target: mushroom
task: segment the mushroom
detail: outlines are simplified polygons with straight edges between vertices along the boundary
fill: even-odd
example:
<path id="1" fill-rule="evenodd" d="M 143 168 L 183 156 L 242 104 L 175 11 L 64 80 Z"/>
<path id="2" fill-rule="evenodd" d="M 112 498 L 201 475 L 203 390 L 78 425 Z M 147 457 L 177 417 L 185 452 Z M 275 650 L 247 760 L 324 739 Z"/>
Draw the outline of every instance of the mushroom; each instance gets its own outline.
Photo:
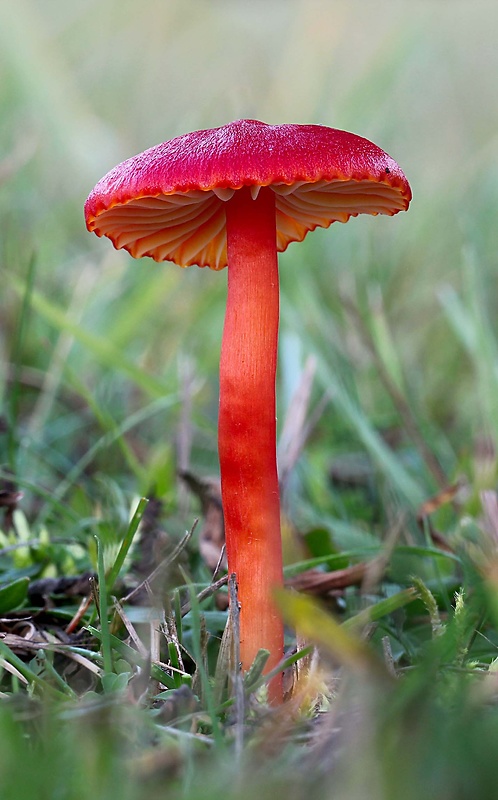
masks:
<path id="1" fill-rule="evenodd" d="M 411 189 L 398 164 L 376 145 L 357 135 L 319 125 L 270 125 L 254 120 L 239 120 L 218 128 L 188 133 L 161 144 L 121 163 L 99 181 L 84 204 L 87 228 L 138 258 L 146 255 L 157 261 L 172 261 L 181 266 L 196 265 L 218 270 L 228 265 L 228 294 L 220 360 L 219 455 L 229 572 L 236 575 L 240 613 L 240 654 L 242 667 L 247 670 L 261 647 L 271 652 L 266 671 L 273 670 L 283 656 L 283 625 L 273 601 L 273 590 L 282 584 L 282 565 L 279 492 L 276 458 L 275 389 L 279 314 L 278 251 L 284 251 L 290 242 L 303 240 L 309 231 L 364 213 L 393 215 L 409 207 Z M 282 684 L 279 676 L 270 682 L 269 695 L 273 703 L 282 700 Z"/>

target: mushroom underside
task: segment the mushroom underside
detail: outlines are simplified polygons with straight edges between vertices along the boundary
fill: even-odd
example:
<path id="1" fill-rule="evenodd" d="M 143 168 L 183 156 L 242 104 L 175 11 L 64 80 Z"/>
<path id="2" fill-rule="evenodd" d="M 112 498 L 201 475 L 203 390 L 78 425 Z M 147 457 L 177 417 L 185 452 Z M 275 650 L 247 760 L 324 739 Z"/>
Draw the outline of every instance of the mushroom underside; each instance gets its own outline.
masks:
<path id="1" fill-rule="evenodd" d="M 182 266 L 199 265 L 221 270 L 227 263 L 226 232 L 226 202 L 230 200 L 235 190 L 224 188 L 205 191 L 197 190 L 186 192 L 139 197 L 101 212 L 89 225 L 97 235 L 109 237 L 117 249 L 125 248 L 136 259 L 147 255 L 157 261 L 172 261 Z M 362 214 L 378 214 L 393 215 L 407 207 L 407 201 L 399 190 L 389 184 L 370 180 L 325 180 L 312 183 L 274 184 L 270 187 L 276 194 L 277 251 L 284 251 L 290 242 L 303 240 L 308 232 L 318 227 L 329 227 L 334 221 L 347 222 L 350 217 Z M 260 187 L 251 187 L 251 193 L 256 197 Z"/>

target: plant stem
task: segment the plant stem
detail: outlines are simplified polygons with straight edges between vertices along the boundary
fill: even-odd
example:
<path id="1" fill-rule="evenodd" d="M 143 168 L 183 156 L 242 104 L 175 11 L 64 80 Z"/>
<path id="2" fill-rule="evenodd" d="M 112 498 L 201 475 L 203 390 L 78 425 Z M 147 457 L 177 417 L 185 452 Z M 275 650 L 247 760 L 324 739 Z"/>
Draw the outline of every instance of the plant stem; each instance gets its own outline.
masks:
<path id="1" fill-rule="evenodd" d="M 276 459 L 276 418 L 275 395 L 279 313 L 278 265 L 276 246 L 275 195 L 269 188 L 262 188 L 254 200 L 248 188 L 241 188 L 227 203 L 228 293 L 220 366 L 219 450 L 228 565 L 229 573 L 236 573 L 240 607 L 240 650 L 242 666 L 247 671 L 261 647 L 271 652 L 266 671 L 274 668 L 283 656 L 283 624 L 272 597 L 273 588 L 283 585 L 279 493 Z M 282 695 L 281 678 L 277 676 L 270 684 L 270 701 L 280 703 Z"/>

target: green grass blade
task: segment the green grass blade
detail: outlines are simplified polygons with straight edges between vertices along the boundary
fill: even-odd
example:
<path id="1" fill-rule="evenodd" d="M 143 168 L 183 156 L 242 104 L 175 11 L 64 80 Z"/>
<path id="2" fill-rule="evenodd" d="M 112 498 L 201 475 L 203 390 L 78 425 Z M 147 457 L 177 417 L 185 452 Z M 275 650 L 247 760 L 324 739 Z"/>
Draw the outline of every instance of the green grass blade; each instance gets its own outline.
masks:
<path id="1" fill-rule="evenodd" d="M 31 295 L 31 305 L 47 322 L 59 331 L 68 331 L 82 345 L 104 366 L 123 373 L 139 387 L 152 397 L 159 397 L 169 393 L 169 387 L 160 380 L 145 373 L 123 355 L 122 351 L 105 338 L 87 330 L 67 316 L 61 308 L 47 298 L 40 291 L 32 290 Z M 21 296 L 26 292 L 26 283 L 9 274 L 9 282 Z"/>
<path id="2" fill-rule="evenodd" d="M 29 260 L 26 279 L 23 285 L 21 307 L 10 360 L 14 368 L 13 379 L 9 394 L 9 408 L 10 424 L 8 428 L 8 443 L 7 448 L 10 470 L 16 475 L 16 463 L 17 459 L 16 452 L 18 425 L 19 406 L 21 391 L 21 382 L 20 378 L 22 361 L 22 352 L 26 336 L 34 289 L 36 260 L 34 256 Z"/>
<path id="3" fill-rule="evenodd" d="M 136 508 L 122 542 L 114 563 L 106 578 L 106 585 L 108 594 L 110 594 L 119 575 L 141 521 L 147 505 L 149 501 L 147 498 L 141 498 Z"/>
<path id="4" fill-rule="evenodd" d="M 113 674 L 113 666 L 112 651 L 108 613 L 108 599 L 104 561 L 104 547 L 99 537 L 96 537 L 97 545 L 97 555 L 99 598 L 99 615 L 102 637 L 101 641 L 104 673 L 103 677 Z"/>
<path id="5" fill-rule="evenodd" d="M 211 721 L 214 740 L 219 748 L 223 745 L 223 739 L 214 699 L 214 695 L 210 680 L 204 665 L 203 655 L 201 651 L 201 612 L 194 586 L 188 581 L 186 581 L 189 591 L 191 608 L 190 615 L 192 631 L 192 648 L 197 668 L 199 673 L 207 710 Z"/>

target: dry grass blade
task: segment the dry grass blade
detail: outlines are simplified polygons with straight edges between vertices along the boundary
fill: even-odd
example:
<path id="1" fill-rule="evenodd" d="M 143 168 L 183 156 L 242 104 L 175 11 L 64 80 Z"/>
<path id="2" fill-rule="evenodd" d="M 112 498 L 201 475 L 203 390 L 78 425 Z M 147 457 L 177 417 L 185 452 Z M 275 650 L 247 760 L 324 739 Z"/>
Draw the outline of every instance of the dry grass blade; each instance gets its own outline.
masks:
<path id="1" fill-rule="evenodd" d="M 17 668 L 4 659 L 0 657 L 0 668 L 4 669 L 26 685 L 30 684 L 29 683 L 25 676 L 21 674 Z"/>
<path id="2" fill-rule="evenodd" d="M 197 595 L 197 602 L 201 602 L 210 596 L 221 588 L 227 585 L 228 581 L 228 575 L 223 576 L 223 577 L 212 583 L 204 589 L 199 593 Z M 181 612 L 182 617 L 186 615 L 190 611 L 192 606 L 190 601 L 182 605 Z"/>
<path id="3" fill-rule="evenodd" d="M 70 634 L 74 632 L 80 624 L 85 614 L 89 608 L 93 600 L 93 596 L 94 595 L 90 594 L 83 598 L 76 612 L 70 622 L 67 626 L 65 630 L 66 634 Z"/>
<path id="4" fill-rule="evenodd" d="M 189 542 L 198 524 L 199 520 L 195 519 L 191 529 L 187 531 L 173 551 L 164 559 L 160 563 L 150 574 L 122 599 L 122 603 L 127 602 L 142 590 L 148 588 L 153 581 L 171 566 L 177 559 Z"/>
<path id="5" fill-rule="evenodd" d="M 324 573 L 317 570 L 308 570 L 285 580 L 286 587 L 314 595 L 324 595 L 336 590 L 341 590 L 350 586 L 360 585 L 364 580 L 367 570 L 368 564 L 364 562 L 352 566 L 329 573 Z"/>
<path id="6" fill-rule="evenodd" d="M 431 539 L 437 547 L 448 552 L 454 552 L 454 549 L 443 535 L 435 529 L 430 518 L 433 514 L 446 504 L 451 504 L 456 508 L 461 496 L 466 494 L 468 490 L 467 484 L 463 479 L 451 485 L 447 486 L 424 502 L 417 511 L 417 520 L 422 530 L 428 529 Z"/>
<path id="7" fill-rule="evenodd" d="M 240 658 L 240 605 L 238 599 L 237 583 L 235 572 L 229 576 L 228 587 L 230 603 L 229 608 L 229 623 L 231 630 L 230 643 L 231 641 L 231 651 L 230 655 L 231 667 L 230 671 L 231 675 L 232 689 L 235 697 L 235 755 L 238 760 L 241 758 L 244 744 L 244 687 L 242 675 L 242 670 Z"/>
<path id="8" fill-rule="evenodd" d="M 14 653 L 25 654 L 42 650 L 49 650 L 59 653 L 76 662 L 95 675 L 100 676 L 102 673 L 101 669 L 89 659 L 79 653 L 73 651 L 72 646 L 62 643 L 53 636 L 46 634 L 46 638 L 42 640 L 31 640 L 15 634 L 0 634 L 1 639 Z"/>
<path id="9" fill-rule="evenodd" d="M 228 615 L 219 648 L 214 677 L 214 687 L 213 694 L 214 700 L 217 705 L 221 703 L 227 682 L 227 678 L 231 673 L 232 633 L 232 628 L 230 615 Z"/>
<path id="10" fill-rule="evenodd" d="M 124 625 L 131 639 L 140 655 L 145 659 L 147 659 L 149 655 L 134 627 L 126 614 L 120 602 L 115 598 L 113 598 L 115 611 Z"/>
<path id="11" fill-rule="evenodd" d="M 215 576 L 224 552 L 225 536 L 224 519 L 221 494 L 221 482 L 219 477 L 207 478 L 199 478 L 191 472 L 182 471 L 178 473 L 183 482 L 187 485 L 189 489 L 200 501 L 203 517 L 203 521 L 199 536 L 199 548 L 201 556 Z"/>
<path id="12" fill-rule="evenodd" d="M 437 493 L 424 502 L 420 507 L 417 513 L 417 519 L 420 522 L 434 513 L 440 508 L 445 505 L 453 502 L 457 499 L 459 494 L 466 486 L 463 481 L 458 481 L 455 483 L 444 487 Z"/>
<path id="13" fill-rule="evenodd" d="M 400 515 L 388 532 L 383 545 L 382 551 L 378 557 L 370 561 L 367 566 L 361 588 L 364 595 L 374 591 L 383 576 L 392 553 L 402 533 L 405 523 L 404 515 Z"/>
<path id="14" fill-rule="evenodd" d="M 175 615 L 172 610 L 168 599 L 163 621 L 162 630 L 169 648 L 174 647 L 173 654 L 170 653 L 170 661 L 176 660 L 179 670 L 183 673 L 185 673 L 185 669 L 182 654 L 182 647 L 177 627 Z"/>
<path id="15" fill-rule="evenodd" d="M 278 444 L 278 457 L 279 479 L 281 491 L 284 492 L 289 477 L 303 449 L 310 432 L 307 420 L 312 387 L 317 367 L 316 357 L 310 356 L 307 360 L 298 385 L 291 399 Z"/>

